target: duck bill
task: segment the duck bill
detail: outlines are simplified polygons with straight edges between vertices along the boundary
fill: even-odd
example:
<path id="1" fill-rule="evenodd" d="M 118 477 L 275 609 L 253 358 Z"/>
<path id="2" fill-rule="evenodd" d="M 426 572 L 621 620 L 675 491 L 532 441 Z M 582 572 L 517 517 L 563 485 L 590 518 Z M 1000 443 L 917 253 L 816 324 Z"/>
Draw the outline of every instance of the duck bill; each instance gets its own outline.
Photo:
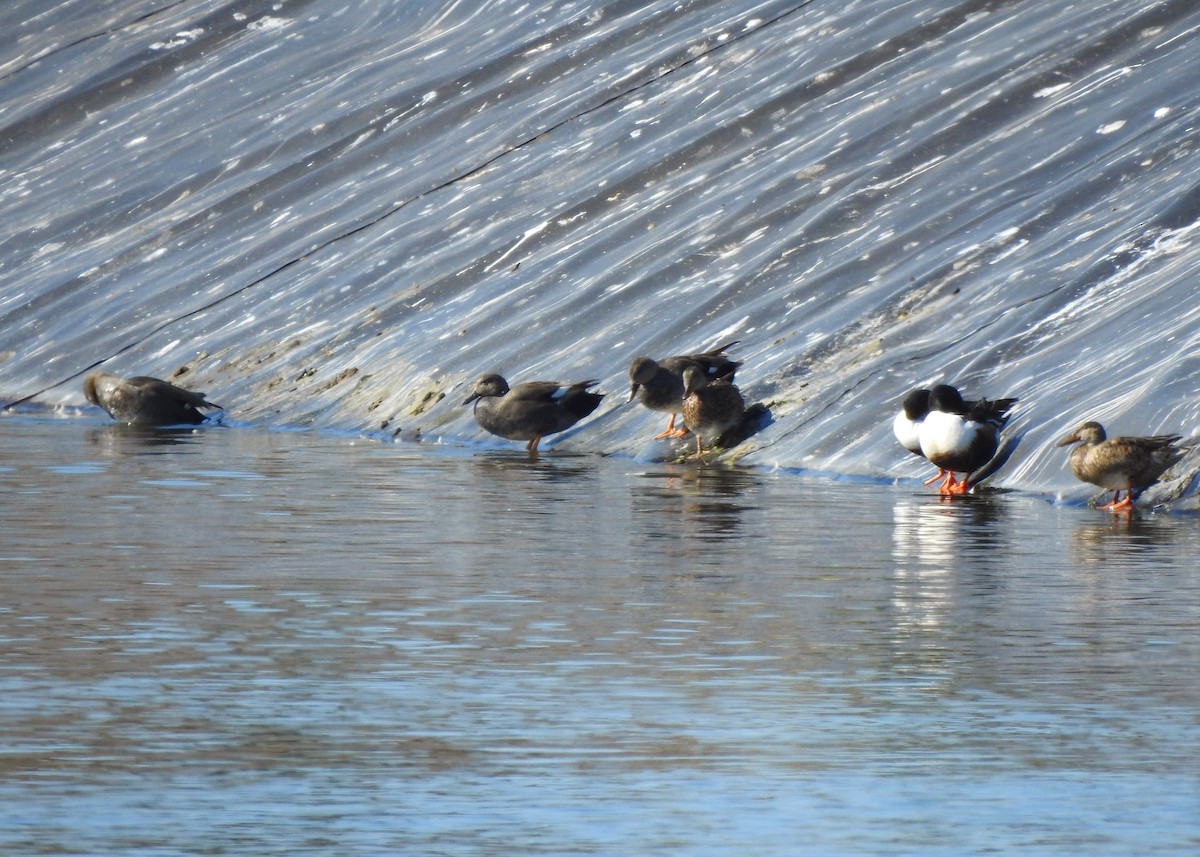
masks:
<path id="1" fill-rule="evenodd" d="M 1058 441 L 1055 445 L 1055 448 L 1068 446 L 1079 441 L 1080 439 L 1077 433 L 1072 433 Z"/>
<path id="2" fill-rule="evenodd" d="M 633 401 L 636 396 L 641 385 L 637 383 L 632 383 L 630 395 L 628 401 Z"/>
<path id="3" fill-rule="evenodd" d="M 462 402 L 462 405 L 465 406 L 471 403 L 480 397 L 478 393 L 472 393 L 469 397 Z"/>

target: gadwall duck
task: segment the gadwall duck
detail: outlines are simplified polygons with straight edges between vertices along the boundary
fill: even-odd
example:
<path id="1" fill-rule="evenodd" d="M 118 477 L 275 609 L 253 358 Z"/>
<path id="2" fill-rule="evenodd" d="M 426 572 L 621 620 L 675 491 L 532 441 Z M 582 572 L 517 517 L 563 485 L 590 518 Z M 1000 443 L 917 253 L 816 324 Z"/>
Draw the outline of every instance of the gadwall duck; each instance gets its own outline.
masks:
<path id="1" fill-rule="evenodd" d="M 588 391 L 599 381 L 590 380 L 567 384 L 545 381 L 525 382 L 510 388 L 503 377 L 495 373 L 482 375 L 476 382 L 472 394 L 463 402 L 464 406 L 474 402 L 474 415 L 479 425 L 492 434 L 512 440 L 526 440 L 529 453 L 536 454 L 541 437 L 565 430 L 593 412 L 599 404 L 604 395 Z"/>
<path id="2" fill-rule="evenodd" d="M 921 453 L 940 470 L 926 485 L 943 478 L 938 490 L 940 494 L 966 494 L 974 483 L 971 478 L 972 473 L 992 461 L 1000 446 L 1000 433 L 1008 418 L 1008 412 L 1016 402 L 1015 398 L 966 401 L 955 387 L 940 383 L 929 390 L 928 411 L 920 422 L 919 437 Z M 964 474 L 962 481 L 955 480 L 956 471 Z"/>
<path id="3" fill-rule="evenodd" d="M 207 400 L 205 394 L 193 392 L 157 378 L 145 376 L 122 378 L 106 373 L 90 373 L 85 379 L 83 389 L 87 401 L 102 408 L 119 422 L 141 426 L 195 425 L 204 422 L 205 416 L 200 409 L 224 409 L 219 405 Z"/>
<path id="4" fill-rule="evenodd" d="M 630 402 L 635 398 L 648 409 L 671 414 L 667 428 L 654 438 L 681 437 L 687 433 L 687 429 L 675 427 L 676 414 L 681 411 L 684 394 L 683 372 L 687 367 L 696 367 L 710 380 L 723 379 L 732 383 L 737 369 L 742 363 L 730 359 L 725 352 L 738 343 L 733 341 L 702 353 L 669 357 L 656 361 L 648 357 L 637 357 L 630 363 L 629 374 L 631 385 Z"/>
<path id="5" fill-rule="evenodd" d="M 684 394 L 681 409 L 685 424 L 695 434 L 697 449 L 694 457 L 699 458 L 703 455 L 703 436 L 716 438 L 740 423 L 745 413 L 745 405 L 742 395 L 736 386 L 724 379 L 710 380 L 702 368 L 688 365 L 683 371 Z"/>
<path id="6" fill-rule="evenodd" d="M 1069 461 L 1072 472 L 1080 480 L 1114 492 L 1110 502 L 1098 507 L 1110 509 L 1115 512 L 1132 509 L 1134 496 L 1158 480 L 1165 471 L 1182 458 L 1186 450 L 1175 446 L 1182 438 L 1178 435 L 1138 436 L 1108 438 L 1100 423 L 1089 421 L 1083 423 L 1055 445 L 1061 447 L 1079 444 L 1071 450 Z M 1126 497 L 1119 499 L 1121 490 L 1126 491 Z"/>

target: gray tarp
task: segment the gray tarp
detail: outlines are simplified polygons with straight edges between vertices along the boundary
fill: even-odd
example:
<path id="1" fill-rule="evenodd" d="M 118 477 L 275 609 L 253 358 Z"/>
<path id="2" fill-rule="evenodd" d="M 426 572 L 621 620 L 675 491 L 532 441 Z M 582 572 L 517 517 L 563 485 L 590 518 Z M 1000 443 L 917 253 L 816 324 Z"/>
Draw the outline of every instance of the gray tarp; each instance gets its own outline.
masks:
<path id="1" fill-rule="evenodd" d="M 971 395 L 1018 396 L 1022 446 L 995 483 L 1029 490 L 1080 490 L 1051 441 L 1085 417 L 1123 433 L 1195 432 L 1200 424 L 1200 228 L 1200 6 L 1193 2 L 669 2 L 146 2 L 13 0 L 0 6 L 0 394 L 80 405 L 81 373 L 96 364 L 119 374 L 156 374 L 208 392 L 246 423 L 421 431 L 425 437 L 479 438 L 463 398 L 474 375 L 499 370 L 511 380 L 600 378 L 609 399 L 568 441 L 577 450 L 640 454 L 662 419 L 626 402 L 628 362 L 737 339 L 746 399 L 769 405 L 772 420 L 746 444 L 746 463 L 885 477 L 928 474 L 890 438 L 890 418 L 907 388 L 944 377 Z"/>

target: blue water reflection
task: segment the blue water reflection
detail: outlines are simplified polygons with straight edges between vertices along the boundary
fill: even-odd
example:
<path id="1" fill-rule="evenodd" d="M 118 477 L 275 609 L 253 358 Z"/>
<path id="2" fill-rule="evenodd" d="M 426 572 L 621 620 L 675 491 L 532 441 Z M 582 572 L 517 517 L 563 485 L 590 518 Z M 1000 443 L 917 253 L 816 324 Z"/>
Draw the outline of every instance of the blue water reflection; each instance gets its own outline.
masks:
<path id="1" fill-rule="evenodd" d="M 1200 530 L 1189 517 L 1138 514 L 1129 520 L 1011 492 L 941 501 L 918 486 L 841 482 L 791 474 L 552 453 L 541 456 L 313 433 L 220 428 L 146 437 L 86 421 L 24 418 L 0 422 L 6 540 L 0 555 L 0 852 L 13 853 L 495 854 L 960 854 L 991 850 L 1059 854 L 1194 853 L 1200 833 L 1195 822 L 1200 594 L 1193 567 Z"/>

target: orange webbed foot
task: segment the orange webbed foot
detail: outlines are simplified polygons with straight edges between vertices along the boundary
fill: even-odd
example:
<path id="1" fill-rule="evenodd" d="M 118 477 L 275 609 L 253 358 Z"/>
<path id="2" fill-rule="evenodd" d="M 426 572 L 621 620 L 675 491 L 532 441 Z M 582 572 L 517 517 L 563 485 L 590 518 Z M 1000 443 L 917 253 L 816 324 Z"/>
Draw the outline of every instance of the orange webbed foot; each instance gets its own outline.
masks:
<path id="1" fill-rule="evenodd" d="M 677 438 L 682 437 L 689 431 L 685 428 L 677 428 L 675 425 L 676 414 L 672 413 L 667 426 L 665 430 L 654 436 L 654 439 L 671 438 Z"/>
<path id="2" fill-rule="evenodd" d="M 1123 500 L 1118 501 L 1114 500 L 1113 502 L 1102 508 L 1106 508 L 1113 513 L 1130 512 L 1135 508 L 1128 492 Z"/>

